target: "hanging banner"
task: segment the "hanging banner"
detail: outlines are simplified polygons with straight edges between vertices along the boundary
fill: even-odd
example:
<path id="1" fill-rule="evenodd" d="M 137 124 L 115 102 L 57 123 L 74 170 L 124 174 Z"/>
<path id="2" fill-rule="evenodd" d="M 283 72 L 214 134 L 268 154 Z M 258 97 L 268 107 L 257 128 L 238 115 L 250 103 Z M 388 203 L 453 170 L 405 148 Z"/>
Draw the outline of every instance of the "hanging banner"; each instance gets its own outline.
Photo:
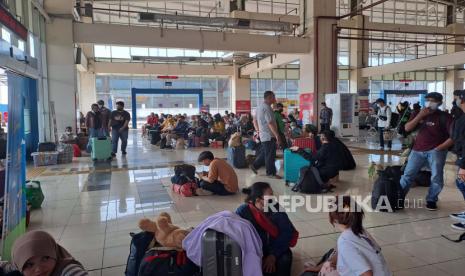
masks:
<path id="1" fill-rule="evenodd" d="M 236 114 L 240 115 L 243 114 L 247 114 L 251 112 L 251 101 L 249 100 L 237 100 L 236 103 Z"/>
<path id="2" fill-rule="evenodd" d="M 315 118 L 314 110 L 313 106 L 314 102 L 314 93 L 303 93 L 299 95 L 299 110 L 300 108 L 299 118 L 305 126 L 305 124 L 311 124 L 316 121 Z"/>
<path id="3" fill-rule="evenodd" d="M 24 104 L 22 96 L 22 91 L 28 89 L 26 78 L 11 73 L 8 73 L 8 90 L 9 94 L 8 117 L 7 163 L 6 166 L 6 176 L 5 197 L 3 219 L 3 249 L 2 260 L 10 260 L 11 247 L 16 239 L 26 231 L 26 200 L 24 192 L 25 188 L 25 179 L 26 149 L 24 137 L 24 112 L 23 110 Z"/>

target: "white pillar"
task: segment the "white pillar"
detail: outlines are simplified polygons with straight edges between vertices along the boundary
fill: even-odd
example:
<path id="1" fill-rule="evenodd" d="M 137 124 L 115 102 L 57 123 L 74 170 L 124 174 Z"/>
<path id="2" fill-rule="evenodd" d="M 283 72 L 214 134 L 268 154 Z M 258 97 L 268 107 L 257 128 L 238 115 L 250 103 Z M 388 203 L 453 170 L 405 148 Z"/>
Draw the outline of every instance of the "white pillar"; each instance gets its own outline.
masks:
<path id="1" fill-rule="evenodd" d="M 334 38 L 333 25 L 337 21 L 334 19 L 321 18 L 321 16 L 336 17 L 336 0 L 311 0 L 309 1 L 301 1 L 307 3 L 302 17 L 308 25 L 306 29 L 310 37 L 311 49 L 310 53 L 300 57 L 300 72 L 299 91 L 301 95 L 311 93 L 307 103 L 310 108 L 310 112 L 305 113 L 303 120 L 306 123 L 318 124 L 319 103 L 325 101 L 325 95 L 329 93 L 336 93 L 336 89 L 335 85 L 337 77 L 337 72 L 334 67 L 338 59 L 333 53 L 337 53 L 333 47 L 337 46 L 333 42 Z"/>
<path id="2" fill-rule="evenodd" d="M 464 79 L 459 77 L 458 70 L 463 69 L 463 66 L 453 66 L 447 68 L 445 85 L 446 83 L 445 93 L 444 98 L 445 108 L 450 110 L 452 108 L 453 94 L 453 90 L 460 90 L 464 89 L 464 84 L 463 86 Z M 465 24 L 455 23 L 447 26 L 451 29 L 452 33 L 463 33 L 465 30 Z M 463 51 L 463 46 L 457 45 L 447 45 L 446 50 L 447 53 L 452 53 L 456 52 Z M 448 41 L 451 42 L 464 43 L 463 35 L 450 40 Z"/>
<path id="3" fill-rule="evenodd" d="M 85 115 L 91 109 L 91 105 L 95 103 L 99 100 L 96 96 L 96 75 L 92 72 L 79 72 L 79 110 Z"/>
<path id="4" fill-rule="evenodd" d="M 76 126 L 76 108 L 77 72 L 75 64 L 73 37 L 73 19 L 68 19 L 54 18 L 51 24 L 46 24 L 47 63 L 48 69 L 49 101 L 54 102 L 57 126 L 58 132 L 63 131 L 66 126 Z"/>
<path id="5" fill-rule="evenodd" d="M 234 74 L 231 81 L 231 90 L 232 112 L 237 113 L 250 112 L 251 103 L 250 86 L 250 78 L 244 76 L 240 77 L 239 66 L 234 65 Z M 247 111 L 247 104 L 249 109 Z"/>
<path id="6" fill-rule="evenodd" d="M 350 40 L 350 80 L 350 93 L 357 93 L 362 90 L 365 90 L 369 88 L 369 83 L 368 78 L 361 77 L 361 68 L 368 67 L 368 59 L 369 45 L 368 40 L 363 41 L 361 40 Z M 359 15 L 352 18 L 351 20 L 355 22 L 355 28 L 363 28 L 364 23 L 368 23 L 369 18 L 366 16 Z M 352 31 L 354 36 L 365 36 L 365 31 L 355 30 Z"/>

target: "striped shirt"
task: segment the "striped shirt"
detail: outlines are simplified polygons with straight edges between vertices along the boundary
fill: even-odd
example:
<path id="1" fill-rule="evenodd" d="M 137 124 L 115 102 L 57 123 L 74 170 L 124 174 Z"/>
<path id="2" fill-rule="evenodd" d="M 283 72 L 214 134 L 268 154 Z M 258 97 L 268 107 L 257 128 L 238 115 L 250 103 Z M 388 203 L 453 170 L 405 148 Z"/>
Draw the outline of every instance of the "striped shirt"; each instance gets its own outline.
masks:
<path id="1" fill-rule="evenodd" d="M 89 274 L 87 272 L 81 265 L 77 264 L 71 263 L 64 268 L 61 274 L 61 276 L 88 276 Z"/>

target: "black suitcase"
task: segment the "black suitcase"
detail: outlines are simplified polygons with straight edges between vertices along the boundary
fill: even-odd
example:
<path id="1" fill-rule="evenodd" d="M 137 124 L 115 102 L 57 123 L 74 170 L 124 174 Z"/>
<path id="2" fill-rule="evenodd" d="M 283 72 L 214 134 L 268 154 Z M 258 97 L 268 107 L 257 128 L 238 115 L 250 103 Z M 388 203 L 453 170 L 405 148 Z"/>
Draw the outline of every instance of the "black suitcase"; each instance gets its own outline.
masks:
<path id="1" fill-rule="evenodd" d="M 56 144 L 52 142 L 43 142 L 38 144 L 38 152 L 43 152 L 56 151 Z"/>
<path id="2" fill-rule="evenodd" d="M 242 254 L 241 247 L 233 240 L 229 236 L 211 229 L 207 229 L 202 236 L 201 256 L 202 270 L 202 276 L 242 276 Z"/>
<path id="3" fill-rule="evenodd" d="M 242 146 L 236 147 L 229 147 L 227 151 L 227 158 L 229 163 L 236 168 L 241 169 L 241 168 L 245 168 L 249 165 L 247 165 L 246 152 L 245 146 L 240 145 Z"/>
<path id="4" fill-rule="evenodd" d="M 150 130 L 149 132 L 150 138 L 150 142 L 152 145 L 156 145 L 160 140 L 161 142 L 161 135 L 159 131 L 154 130 Z"/>

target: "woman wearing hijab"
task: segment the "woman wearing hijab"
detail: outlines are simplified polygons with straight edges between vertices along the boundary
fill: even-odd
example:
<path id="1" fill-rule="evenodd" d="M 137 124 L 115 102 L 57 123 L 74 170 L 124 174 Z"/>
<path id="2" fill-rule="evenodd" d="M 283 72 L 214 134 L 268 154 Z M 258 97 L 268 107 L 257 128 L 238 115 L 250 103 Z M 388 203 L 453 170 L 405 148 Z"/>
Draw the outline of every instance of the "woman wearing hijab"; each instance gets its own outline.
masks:
<path id="1" fill-rule="evenodd" d="M 15 242 L 12 251 L 12 259 L 14 263 L 24 276 L 42 275 L 45 276 L 87 276 L 88 274 L 80 263 L 71 256 L 64 248 L 57 244 L 53 237 L 45 231 L 31 231 L 18 238 Z"/>

